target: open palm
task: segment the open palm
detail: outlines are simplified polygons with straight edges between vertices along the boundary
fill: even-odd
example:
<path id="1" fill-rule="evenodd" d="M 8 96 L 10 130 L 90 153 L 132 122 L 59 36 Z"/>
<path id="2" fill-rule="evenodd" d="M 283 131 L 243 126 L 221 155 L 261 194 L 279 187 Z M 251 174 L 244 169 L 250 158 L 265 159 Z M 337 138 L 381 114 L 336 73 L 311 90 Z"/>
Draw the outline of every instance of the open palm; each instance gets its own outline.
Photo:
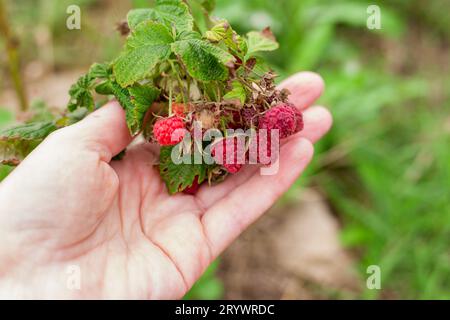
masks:
<path id="1" fill-rule="evenodd" d="M 288 139 L 281 148 L 279 172 L 273 176 L 260 175 L 258 166 L 249 166 L 217 186 L 202 188 L 196 196 L 184 195 L 169 196 L 154 165 L 158 158 L 158 147 L 148 144 L 141 144 L 130 147 L 123 161 L 111 162 L 111 158 L 128 145 L 131 140 L 126 127 L 123 110 L 115 103 L 110 103 L 76 125 L 57 131 L 48 138 L 0 185 L 0 298 L 84 298 L 169 299 L 181 298 L 216 257 L 247 227 L 259 217 L 290 187 L 312 158 L 313 150 L 312 144 L 327 132 L 331 125 L 331 117 L 323 107 L 312 107 L 305 111 L 305 131 Z M 292 92 L 292 102 L 302 109 L 309 107 L 320 95 L 323 89 L 323 82 L 316 74 L 302 72 L 282 84 Z"/>

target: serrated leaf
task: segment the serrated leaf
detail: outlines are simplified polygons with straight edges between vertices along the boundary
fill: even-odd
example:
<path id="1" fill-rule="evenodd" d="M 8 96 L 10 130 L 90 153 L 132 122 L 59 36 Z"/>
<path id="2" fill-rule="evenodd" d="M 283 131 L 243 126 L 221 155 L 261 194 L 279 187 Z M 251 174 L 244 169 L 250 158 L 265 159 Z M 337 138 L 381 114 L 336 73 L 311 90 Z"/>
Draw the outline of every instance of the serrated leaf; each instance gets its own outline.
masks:
<path id="1" fill-rule="evenodd" d="M 174 164 L 171 155 L 174 147 L 162 147 L 160 151 L 160 174 L 167 187 L 170 194 L 174 194 L 181 192 L 187 188 L 192 186 L 196 178 L 200 184 L 206 180 L 207 176 L 207 164 Z"/>
<path id="2" fill-rule="evenodd" d="M 131 101 L 135 107 L 131 110 L 127 110 L 126 116 L 128 125 L 133 134 L 134 133 L 139 132 L 142 128 L 143 122 L 145 115 L 153 103 L 160 95 L 160 90 L 154 87 L 146 85 L 135 85 L 137 86 L 130 87 L 129 90 Z"/>
<path id="3" fill-rule="evenodd" d="M 131 135 L 135 135 L 141 131 L 145 114 L 151 106 L 154 100 L 159 96 L 160 92 L 158 89 L 150 86 L 136 85 L 130 88 L 124 88 L 115 82 L 111 82 L 111 88 L 115 97 L 125 110 L 127 124 L 130 131 Z"/>
<path id="4" fill-rule="evenodd" d="M 96 63 L 92 65 L 89 71 L 89 74 L 91 78 L 104 79 L 108 79 L 111 73 L 110 67 L 108 64 L 104 64 Z"/>
<path id="5" fill-rule="evenodd" d="M 18 138 L 4 138 L 0 138 L 0 164 L 12 166 L 16 166 L 30 154 L 43 140 L 25 140 Z"/>
<path id="6" fill-rule="evenodd" d="M 247 99 L 247 94 L 245 89 L 243 85 L 238 81 L 233 81 L 232 86 L 232 90 L 226 94 L 224 95 L 223 99 L 226 100 L 239 100 L 242 106 L 245 103 Z"/>
<path id="7" fill-rule="evenodd" d="M 86 74 L 80 77 L 77 82 L 73 85 L 69 91 L 70 99 L 68 106 L 69 111 L 73 111 L 80 107 L 84 107 L 90 110 L 94 110 L 94 101 L 93 96 L 91 92 L 93 83 L 95 79 Z"/>
<path id="8" fill-rule="evenodd" d="M 198 39 L 199 41 L 202 37 L 200 33 L 195 31 L 184 31 L 182 32 L 177 34 L 176 41 L 187 40 Z"/>
<path id="9" fill-rule="evenodd" d="M 55 125 L 54 121 L 44 121 L 42 122 L 35 122 L 24 124 L 18 125 L 0 132 L 0 137 L 5 138 L 17 138 L 25 140 L 29 140 L 42 139 L 46 138 L 51 132 L 57 130 L 57 126 Z"/>
<path id="10" fill-rule="evenodd" d="M 151 20 L 159 22 L 163 24 L 170 29 L 174 26 L 179 32 L 193 29 L 193 18 L 189 11 L 188 7 L 182 0 L 157 0 L 155 8 L 138 9 L 132 10 L 128 13 L 127 19 L 129 25 L 132 30 L 136 28 L 141 23 L 145 21 Z"/>
<path id="11" fill-rule="evenodd" d="M 157 64 L 169 58 L 171 51 L 170 44 L 174 41 L 168 28 L 161 24 L 150 21 L 146 21 L 138 25 L 136 29 L 128 39 L 126 50 L 117 60 L 114 65 L 114 74 L 118 83 L 123 87 L 127 87 L 146 77 Z"/>
<path id="12" fill-rule="evenodd" d="M 0 163 L 14 166 L 19 164 L 27 155 L 53 131 L 57 130 L 57 127 L 53 121 L 48 121 L 44 122 L 36 122 L 16 126 L 0 132 Z"/>
<path id="13" fill-rule="evenodd" d="M 228 22 L 229 21 L 224 20 L 218 23 L 208 31 L 205 34 L 206 38 L 211 41 L 214 42 L 218 42 L 227 39 L 231 39 L 233 36 L 233 30 Z"/>
<path id="14" fill-rule="evenodd" d="M 127 88 L 122 88 L 119 84 L 115 82 L 111 82 L 111 88 L 115 97 L 119 103 L 124 109 L 126 113 L 126 118 L 127 124 L 131 134 L 134 136 L 141 129 L 137 125 L 136 127 L 134 117 L 132 116 L 134 112 L 135 106 L 131 101 L 131 97 L 129 92 Z"/>
<path id="15" fill-rule="evenodd" d="M 212 42 L 223 42 L 233 53 L 243 59 L 247 51 L 247 44 L 245 40 L 232 29 L 228 21 L 222 20 L 214 26 L 211 30 L 207 31 L 205 35 L 208 40 Z"/>
<path id="16" fill-rule="evenodd" d="M 233 56 L 220 48 L 213 45 L 206 41 L 195 39 L 191 39 L 185 40 L 178 41 L 172 44 L 172 49 L 176 54 L 180 56 L 190 75 L 198 80 L 202 81 L 223 80 L 227 78 L 228 74 L 228 70 L 225 65 L 226 64 L 234 60 Z"/>
<path id="17" fill-rule="evenodd" d="M 110 79 L 99 84 L 95 87 L 95 92 L 102 95 L 112 95 L 113 93 L 112 86 L 111 88 L 111 83 Z"/>
<path id="18" fill-rule="evenodd" d="M 255 53 L 265 51 L 273 51 L 278 49 L 279 45 L 269 28 L 261 32 L 249 32 L 247 35 L 247 44 L 248 48 L 247 49 L 246 60 L 254 55 Z"/>

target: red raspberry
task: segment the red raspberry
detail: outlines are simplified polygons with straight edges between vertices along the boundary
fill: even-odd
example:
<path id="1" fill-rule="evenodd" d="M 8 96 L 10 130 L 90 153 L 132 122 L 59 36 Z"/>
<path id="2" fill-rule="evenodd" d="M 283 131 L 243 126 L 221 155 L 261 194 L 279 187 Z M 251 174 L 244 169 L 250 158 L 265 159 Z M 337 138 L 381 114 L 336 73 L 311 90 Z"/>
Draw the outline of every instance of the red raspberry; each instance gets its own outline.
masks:
<path id="1" fill-rule="evenodd" d="M 237 138 L 226 138 L 219 142 L 214 144 L 211 149 L 211 153 L 216 161 L 216 163 L 221 165 L 225 168 L 227 172 L 234 174 L 240 171 L 245 161 L 245 148 L 242 144 L 240 145 Z"/>
<path id="2" fill-rule="evenodd" d="M 175 145 L 182 141 L 186 132 L 184 123 L 182 119 L 174 115 L 173 117 L 161 119 L 156 122 L 153 129 L 154 138 L 156 139 L 161 146 L 170 146 Z"/>
<path id="3" fill-rule="evenodd" d="M 301 111 L 293 106 L 294 114 L 295 112 L 296 126 L 294 132 L 294 134 L 300 132 L 304 129 L 304 124 L 303 115 Z"/>
<path id="4" fill-rule="evenodd" d="M 250 163 L 254 164 L 256 163 L 265 165 L 269 165 L 278 158 L 279 148 L 279 141 L 271 141 L 271 136 L 269 132 L 265 132 L 266 136 L 265 144 L 261 145 L 263 138 L 262 136 L 263 132 L 258 132 L 254 138 L 251 141 L 249 148 L 249 152 L 248 155 Z M 272 154 L 272 147 L 274 148 L 276 153 Z"/>
<path id="5" fill-rule="evenodd" d="M 278 129 L 280 139 L 286 138 L 299 131 L 303 128 L 303 122 L 300 111 L 290 104 L 282 103 L 270 109 L 260 118 L 259 123 L 259 129 L 265 129 L 269 131 L 271 130 Z"/>
<path id="6" fill-rule="evenodd" d="M 195 177 L 195 178 L 192 185 L 184 190 L 183 189 L 183 193 L 190 195 L 194 195 L 198 192 L 200 188 L 200 184 L 198 182 L 198 177 Z"/>

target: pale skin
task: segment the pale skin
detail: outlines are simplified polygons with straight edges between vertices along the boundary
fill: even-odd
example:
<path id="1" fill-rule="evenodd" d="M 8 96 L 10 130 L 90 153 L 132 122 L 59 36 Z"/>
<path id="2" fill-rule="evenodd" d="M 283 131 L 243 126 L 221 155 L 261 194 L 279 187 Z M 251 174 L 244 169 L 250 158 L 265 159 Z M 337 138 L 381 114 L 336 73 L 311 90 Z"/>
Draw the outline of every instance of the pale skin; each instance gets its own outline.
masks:
<path id="1" fill-rule="evenodd" d="M 324 107 L 312 106 L 323 90 L 323 81 L 318 75 L 304 72 L 293 76 L 281 85 L 292 92 L 291 102 L 304 111 L 305 130 L 285 141 L 281 149 L 279 172 L 273 176 L 262 176 L 257 166 L 249 166 L 219 185 L 211 187 L 203 186 L 196 196 L 180 194 L 170 197 L 154 166 L 157 159 L 158 147 L 148 144 L 142 144 L 131 147 L 122 161 L 110 161 L 117 154 L 131 142 L 122 108 L 113 102 L 100 109 L 76 125 L 56 131 L 19 165 L 9 177 L 0 184 L 0 298 L 75 299 L 178 299 L 183 297 L 210 264 L 237 237 L 266 211 L 292 184 L 300 175 L 313 157 L 313 145 L 331 128 L 331 115 Z M 79 288 L 71 276 L 80 275 Z"/>

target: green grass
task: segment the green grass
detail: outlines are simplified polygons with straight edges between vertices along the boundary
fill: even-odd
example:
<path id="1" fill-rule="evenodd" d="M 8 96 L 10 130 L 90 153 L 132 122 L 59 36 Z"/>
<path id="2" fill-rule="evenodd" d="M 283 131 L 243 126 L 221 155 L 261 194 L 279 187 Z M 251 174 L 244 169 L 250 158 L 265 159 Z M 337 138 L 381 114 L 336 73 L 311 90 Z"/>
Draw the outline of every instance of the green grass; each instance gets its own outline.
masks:
<path id="1" fill-rule="evenodd" d="M 363 1 L 324 1 L 317 0 L 297 1 L 272 1 L 252 0 L 231 2 L 223 0 L 219 2 L 219 11 L 242 31 L 253 28 L 258 20 L 252 14 L 272 24 L 281 44 L 281 51 L 270 58 L 279 73 L 283 76 L 302 70 L 310 69 L 323 74 L 328 88 L 320 102 L 331 108 L 335 121 L 333 130 L 316 148 L 316 157 L 304 180 L 299 181 L 294 189 L 308 184 L 317 186 L 323 190 L 333 208 L 343 223 L 341 238 L 344 246 L 355 253 L 358 268 L 363 280 L 367 277 L 366 270 L 369 265 L 380 265 L 382 274 L 382 291 L 362 291 L 360 298 L 419 298 L 449 298 L 450 272 L 448 251 L 450 247 L 450 176 L 450 113 L 449 102 L 450 88 L 446 87 L 437 100 L 433 93 L 441 83 L 448 83 L 448 79 L 435 64 L 424 56 L 420 64 L 425 64 L 427 72 L 415 67 L 414 61 L 406 61 L 412 68 L 403 74 L 392 70 L 382 50 L 369 47 L 392 42 L 404 43 L 408 50 L 415 50 L 414 43 L 408 43 L 408 31 L 418 16 L 427 40 L 432 39 L 437 47 L 441 42 L 446 18 L 436 10 L 429 11 L 416 1 L 402 1 L 391 7 L 388 1 L 382 1 L 383 32 L 372 32 L 365 28 L 365 9 L 371 3 Z M 429 1 L 430 8 L 435 8 L 440 1 Z M 430 16 L 438 22 L 430 24 Z"/>

